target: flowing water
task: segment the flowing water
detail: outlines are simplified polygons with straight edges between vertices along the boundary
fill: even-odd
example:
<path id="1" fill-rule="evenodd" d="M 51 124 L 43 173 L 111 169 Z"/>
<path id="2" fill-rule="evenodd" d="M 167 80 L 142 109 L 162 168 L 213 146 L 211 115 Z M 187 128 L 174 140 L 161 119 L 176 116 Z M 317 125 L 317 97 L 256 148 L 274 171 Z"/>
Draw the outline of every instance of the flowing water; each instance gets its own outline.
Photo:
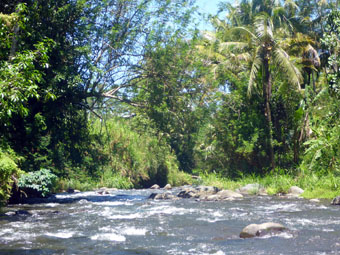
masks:
<path id="1" fill-rule="evenodd" d="M 48 200 L 44 203 L 28 205 L 18 205 L 5 208 L 5 211 L 17 211 L 17 215 L 9 216 L 3 214 L 0 218 L 0 255 L 18 255 L 87 254 L 91 255 L 104 254 L 130 254 L 212 254 L 216 255 L 233 254 L 300 254 L 340 254 L 340 207 L 330 206 L 329 201 L 324 203 L 315 203 L 301 199 L 290 199 L 250 196 L 239 200 L 218 202 L 199 202 L 192 199 L 185 199 L 173 201 L 156 201 L 147 199 L 152 191 L 148 190 L 132 190 L 126 191 L 118 190 L 106 195 L 100 195 L 95 192 L 87 192 L 75 194 L 62 194 L 56 195 L 56 199 Z M 242 239 L 237 236 L 246 225 L 253 223 L 261 223 L 270 221 L 278 222 L 288 227 L 291 231 L 277 235 L 247 239 Z"/>

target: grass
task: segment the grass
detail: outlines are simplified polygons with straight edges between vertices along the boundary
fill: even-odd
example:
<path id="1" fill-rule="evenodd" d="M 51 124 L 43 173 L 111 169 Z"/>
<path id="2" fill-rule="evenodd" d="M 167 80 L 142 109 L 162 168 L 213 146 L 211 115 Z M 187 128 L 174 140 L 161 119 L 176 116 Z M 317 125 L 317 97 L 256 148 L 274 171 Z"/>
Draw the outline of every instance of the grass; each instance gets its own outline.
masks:
<path id="1" fill-rule="evenodd" d="M 252 175 L 233 180 L 217 175 L 219 174 L 211 173 L 200 175 L 201 179 L 194 184 L 197 184 L 217 187 L 221 189 L 228 189 L 235 190 L 248 184 L 257 183 L 264 187 L 269 195 L 274 195 L 280 193 L 286 194 L 291 186 L 297 186 L 305 190 L 301 197 L 308 199 L 316 198 L 327 199 L 331 199 L 339 195 L 340 195 L 340 177 L 330 174 L 324 176 L 310 175 L 300 175 L 294 176 L 292 175 L 279 173 L 275 174 L 269 174 L 262 177 Z"/>

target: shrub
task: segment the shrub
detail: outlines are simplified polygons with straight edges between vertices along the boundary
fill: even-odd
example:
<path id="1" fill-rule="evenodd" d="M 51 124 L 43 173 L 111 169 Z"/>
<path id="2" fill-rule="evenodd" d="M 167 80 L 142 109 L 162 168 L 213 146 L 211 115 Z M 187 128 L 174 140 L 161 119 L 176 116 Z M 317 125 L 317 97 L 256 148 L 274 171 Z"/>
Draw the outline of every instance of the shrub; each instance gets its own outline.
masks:
<path id="1" fill-rule="evenodd" d="M 15 162 L 15 156 L 11 155 L 12 154 L 4 153 L 0 148 L 0 204 L 2 204 L 6 203 L 10 196 L 12 185 L 14 181 L 14 180 L 21 172 L 16 163 Z"/>
<path id="2" fill-rule="evenodd" d="M 57 176 L 53 174 L 50 170 L 46 169 L 41 169 L 41 170 L 33 172 L 23 174 L 20 178 L 19 181 L 19 186 L 22 190 L 31 194 L 33 193 L 35 195 L 45 197 L 49 195 L 52 191 L 52 189 L 55 183 Z"/>

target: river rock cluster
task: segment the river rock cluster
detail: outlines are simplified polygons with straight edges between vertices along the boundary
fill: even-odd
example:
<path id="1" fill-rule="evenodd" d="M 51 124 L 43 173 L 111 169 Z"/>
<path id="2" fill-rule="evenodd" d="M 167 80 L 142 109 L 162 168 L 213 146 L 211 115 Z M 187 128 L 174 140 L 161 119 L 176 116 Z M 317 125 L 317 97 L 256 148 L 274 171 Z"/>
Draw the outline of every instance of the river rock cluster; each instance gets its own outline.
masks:
<path id="1" fill-rule="evenodd" d="M 169 184 L 162 188 L 157 184 L 153 185 L 150 189 L 155 190 L 161 190 L 166 192 L 155 192 L 150 195 L 149 199 L 162 200 L 168 200 L 166 199 L 175 200 L 181 199 L 192 198 L 202 201 L 215 201 L 232 200 L 241 198 L 246 195 L 255 195 L 266 196 L 268 195 L 264 187 L 259 184 L 255 183 L 256 184 L 248 184 L 234 191 L 225 189 L 221 190 L 216 187 L 210 186 L 186 186 L 179 188 L 178 193 L 171 192 L 172 186 Z M 296 186 L 292 186 L 289 190 L 288 194 L 278 194 L 281 196 L 288 198 L 300 198 L 304 190 Z"/>
<path id="2" fill-rule="evenodd" d="M 244 197 L 241 193 L 229 190 L 221 190 L 216 187 L 208 186 L 200 186 L 194 187 L 190 186 L 188 187 L 182 187 L 177 194 L 168 191 L 161 193 L 152 193 L 149 198 L 150 199 L 163 200 L 168 199 L 175 200 L 188 198 L 192 198 L 203 201 L 215 201 L 228 200 L 232 200 Z M 163 189 L 168 190 L 167 187 Z"/>

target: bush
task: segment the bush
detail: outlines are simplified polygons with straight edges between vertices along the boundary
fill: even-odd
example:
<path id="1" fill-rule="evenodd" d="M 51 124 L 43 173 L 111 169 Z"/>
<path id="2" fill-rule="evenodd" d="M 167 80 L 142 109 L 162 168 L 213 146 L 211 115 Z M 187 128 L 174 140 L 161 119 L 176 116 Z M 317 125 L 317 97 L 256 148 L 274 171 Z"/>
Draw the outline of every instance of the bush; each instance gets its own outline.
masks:
<path id="1" fill-rule="evenodd" d="M 46 197 L 47 196 L 52 192 L 52 188 L 53 188 L 56 181 L 57 176 L 53 174 L 50 170 L 46 169 L 41 169 L 41 170 L 33 172 L 23 174 L 20 178 L 19 181 L 19 188 L 23 190 L 24 192 L 38 196 Z"/>
<path id="2" fill-rule="evenodd" d="M 2 204 L 6 203 L 10 196 L 11 191 L 14 180 L 16 178 L 20 175 L 21 171 L 20 170 L 15 162 L 15 156 L 11 155 L 12 154 L 4 153 L 0 148 L 0 204 Z"/>

